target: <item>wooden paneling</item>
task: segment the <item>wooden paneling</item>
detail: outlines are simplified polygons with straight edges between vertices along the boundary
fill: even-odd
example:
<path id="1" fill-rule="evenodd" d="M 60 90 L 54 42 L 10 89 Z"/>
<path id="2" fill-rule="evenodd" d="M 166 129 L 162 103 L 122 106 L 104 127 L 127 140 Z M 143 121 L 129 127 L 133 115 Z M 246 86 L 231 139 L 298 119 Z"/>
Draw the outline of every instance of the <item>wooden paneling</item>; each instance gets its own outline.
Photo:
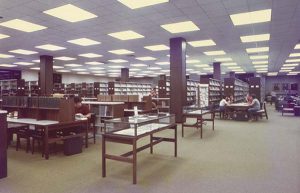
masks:
<path id="1" fill-rule="evenodd" d="M 176 38 L 171 38 L 170 41 L 170 112 L 176 115 L 176 122 L 178 123 L 182 123 L 183 121 L 183 106 L 185 106 L 187 102 L 186 100 L 187 98 L 186 94 L 187 96 L 186 67 L 186 40 L 183 38 L 180 37 Z"/>

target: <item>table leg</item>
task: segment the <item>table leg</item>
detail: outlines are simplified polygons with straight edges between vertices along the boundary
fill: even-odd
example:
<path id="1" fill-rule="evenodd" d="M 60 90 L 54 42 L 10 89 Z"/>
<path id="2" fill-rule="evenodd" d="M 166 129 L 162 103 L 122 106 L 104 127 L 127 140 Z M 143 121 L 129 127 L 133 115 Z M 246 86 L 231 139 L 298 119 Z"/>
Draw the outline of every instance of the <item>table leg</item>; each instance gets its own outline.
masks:
<path id="1" fill-rule="evenodd" d="M 106 139 L 104 135 L 102 138 L 102 177 L 106 177 Z"/>
<path id="2" fill-rule="evenodd" d="M 176 124 L 174 128 L 175 134 L 174 138 L 175 136 L 175 141 L 174 144 L 175 142 L 175 147 L 174 152 L 175 150 L 174 155 L 176 158 L 177 156 L 177 126 Z"/>
<path id="3" fill-rule="evenodd" d="M 136 184 L 137 182 L 137 150 L 136 152 L 137 148 L 137 141 L 135 140 L 133 140 L 133 184 Z"/>
<path id="4" fill-rule="evenodd" d="M 48 126 L 46 126 L 44 132 L 44 146 L 45 150 L 44 148 L 45 155 L 45 159 L 47 159 L 48 161 L 49 157 L 49 145 L 48 141 L 49 139 L 49 135 L 48 137 L 49 133 Z"/>
<path id="5" fill-rule="evenodd" d="M 85 141 L 86 145 L 85 143 L 86 148 L 88 148 L 88 131 L 89 125 L 87 120 L 86 127 L 85 135 L 86 133 L 85 137 Z"/>
<path id="6" fill-rule="evenodd" d="M 150 137 L 150 153 L 153 154 L 153 134 L 151 134 Z"/>

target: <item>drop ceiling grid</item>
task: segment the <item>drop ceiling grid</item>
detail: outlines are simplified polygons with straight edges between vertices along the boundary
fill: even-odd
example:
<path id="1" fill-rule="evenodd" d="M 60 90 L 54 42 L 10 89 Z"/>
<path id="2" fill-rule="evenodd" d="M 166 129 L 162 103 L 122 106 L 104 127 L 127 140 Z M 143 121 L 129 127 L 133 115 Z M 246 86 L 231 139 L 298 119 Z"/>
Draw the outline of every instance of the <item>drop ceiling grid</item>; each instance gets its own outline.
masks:
<path id="1" fill-rule="evenodd" d="M 157 57 L 161 62 L 169 59 L 165 56 L 167 52 L 153 52 L 142 48 L 147 45 L 163 43 L 168 44 L 169 38 L 177 36 L 169 33 L 162 29 L 159 25 L 167 23 L 187 20 L 191 20 L 199 26 L 201 30 L 196 32 L 177 34 L 184 37 L 189 41 L 192 40 L 212 38 L 217 44 L 217 46 L 202 48 L 193 48 L 188 45 L 188 54 L 194 59 L 201 59 L 201 61 L 211 63 L 215 57 L 208 57 L 202 53 L 207 50 L 223 49 L 227 54 L 226 56 L 232 57 L 234 61 L 243 66 L 245 70 L 253 70 L 248 55 L 245 51 L 245 48 L 254 46 L 256 44 L 241 44 L 239 37 L 241 35 L 249 35 L 250 26 L 234 27 L 229 17 L 229 14 L 236 13 L 243 11 L 248 11 L 247 2 L 251 10 L 255 10 L 267 8 L 272 8 L 272 20 L 269 24 L 258 24 L 254 25 L 255 33 L 271 33 L 271 41 L 257 44 L 258 46 L 270 45 L 270 70 L 278 71 L 282 63 L 287 58 L 295 43 L 299 40 L 289 34 L 299 34 L 299 23 L 295 17 L 299 11 L 299 2 L 296 0 L 284 0 L 286 1 L 272 0 L 261 1 L 253 0 L 222 0 L 184 0 L 186 1 L 178 0 L 163 4 L 144 8 L 136 10 L 131 10 L 118 2 L 106 0 L 72 1 L 46 1 L 42 0 L 34 1 L 24 1 L 22 6 L 18 0 L 12 0 L 0 7 L 2 11 L 4 7 L 10 9 L 4 14 L 12 19 L 21 14 L 30 21 L 49 27 L 48 29 L 28 34 L 0 27 L 1 32 L 11 35 L 13 37 L 1 40 L 0 53 L 5 53 L 9 50 L 17 48 L 20 44 L 25 48 L 38 51 L 42 54 L 49 53 L 58 56 L 66 54 L 71 57 L 78 57 L 80 62 L 89 61 L 93 59 L 85 59 L 77 56 L 78 54 L 88 52 L 94 52 L 104 55 L 104 57 L 96 60 L 104 60 L 120 58 L 128 60 L 133 63 L 140 62 L 132 58 L 107 53 L 108 50 L 124 48 L 134 51 L 136 56 L 145 56 L 147 55 Z M 98 18 L 85 21 L 74 24 L 43 14 L 42 11 L 62 5 L 67 3 L 71 3 L 98 15 Z M 131 29 L 143 34 L 146 38 L 138 40 L 124 41 L 117 40 L 106 35 L 108 33 L 124 30 Z M 85 47 L 70 44 L 65 41 L 81 37 L 84 35 L 103 43 L 97 46 Z M 65 50 L 53 52 L 46 52 L 33 47 L 44 43 L 51 43 L 69 48 Z M 38 54 L 34 56 L 23 56 L 28 59 L 37 58 Z M 290 10 L 295 10 L 294 18 Z M 289 25 L 287 24 L 290 20 L 294 22 Z M 1 59 L 0 62 L 10 61 Z M 283 45 L 281 50 L 279 45 Z M 21 9 L 23 4 L 25 8 Z M 281 17 L 284 13 L 287 15 Z M 152 64 L 155 62 L 146 62 Z M 292 25 L 295 27 L 287 27 Z"/>

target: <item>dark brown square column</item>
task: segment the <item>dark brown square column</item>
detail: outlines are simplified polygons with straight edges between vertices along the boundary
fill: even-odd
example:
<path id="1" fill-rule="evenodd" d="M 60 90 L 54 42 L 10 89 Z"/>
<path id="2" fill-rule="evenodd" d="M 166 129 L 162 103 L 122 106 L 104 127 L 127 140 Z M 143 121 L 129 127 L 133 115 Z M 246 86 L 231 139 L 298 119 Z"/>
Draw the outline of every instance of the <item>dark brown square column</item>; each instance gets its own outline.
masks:
<path id="1" fill-rule="evenodd" d="M 40 81 L 41 95 L 48 96 L 52 94 L 53 94 L 53 56 L 42 55 L 41 57 L 40 55 Z"/>
<path id="2" fill-rule="evenodd" d="M 121 81 L 126 82 L 130 81 L 129 80 L 129 69 L 127 68 L 122 68 L 121 71 Z"/>
<path id="3" fill-rule="evenodd" d="M 183 107 L 186 103 L 187 98 L 186 95 L 187 94 L 186 87 L 186 40 L 183 38 L 180 37 L 176 38 L 171 38 L 170 41 L 170 111 L 171 113 L 176 115 L 176 122 L 178 123 L 182 123 L 183 121 Z"/>
<path id="4" fill-rule="evenodd" d="M 7 119 L 7 112 L 3 111 L 0 110 L 0 179 L 3 178 L 7 177 Z"/>
<path id="5" fill-rule="evenodd" d="M 214 62 L 213 65 L 213 78 L 217 80 L 221 80 L 221 63 L 219 62 Z"/>
<path id="6" fill-rule="evenodd" d="M 230 73 L 229 71 L 229 77 L 231 78 L 235 78 L 235 72 L 231 71 Z"/>

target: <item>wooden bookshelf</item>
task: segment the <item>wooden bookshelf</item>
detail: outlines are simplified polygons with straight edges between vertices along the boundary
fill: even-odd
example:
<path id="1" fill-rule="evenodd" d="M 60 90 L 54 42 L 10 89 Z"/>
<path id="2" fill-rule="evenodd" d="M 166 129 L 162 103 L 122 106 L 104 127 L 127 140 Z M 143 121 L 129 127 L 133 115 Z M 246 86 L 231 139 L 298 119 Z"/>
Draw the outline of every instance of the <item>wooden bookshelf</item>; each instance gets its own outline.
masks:
<path id="1" fill-rule="evenodd" d="M 224 92 L 225 96 L 233 96 L 234 98 L 234 102 L 240 102 L 244 101 L 246 97 L 249 92 L 249 84 L 241 80 L 234 78 L 225 78 L 224 81 Z"/>
<path id="2" fill-rule="evenodd" d="M 218 80 L 210 78 L 201 78 L 200 81 L 200 90 L 202 103 L 206 106 L 215 104 L 216 106 L 221 101 L 223 94 L 223 82 L 220 80 Z"/>
<path id="3" fill-rule="evenodd" d="M 148 83 L 143 83 L 125 82 L 108 82 L 108 94 L 113 95 L 135 95 L 144 96 L 148 96 L 151 91 L 151 88 L 152 84 Z"/>
<path id="4" fill-rule="evenodd" d="M 2 98 L 4 96 L 24 96 L 25 94 L 25 81 L 22 79 L 16 80 L 18 79 L 12 79 L 10 80 L 0 80 L 0 97 Z"/>

